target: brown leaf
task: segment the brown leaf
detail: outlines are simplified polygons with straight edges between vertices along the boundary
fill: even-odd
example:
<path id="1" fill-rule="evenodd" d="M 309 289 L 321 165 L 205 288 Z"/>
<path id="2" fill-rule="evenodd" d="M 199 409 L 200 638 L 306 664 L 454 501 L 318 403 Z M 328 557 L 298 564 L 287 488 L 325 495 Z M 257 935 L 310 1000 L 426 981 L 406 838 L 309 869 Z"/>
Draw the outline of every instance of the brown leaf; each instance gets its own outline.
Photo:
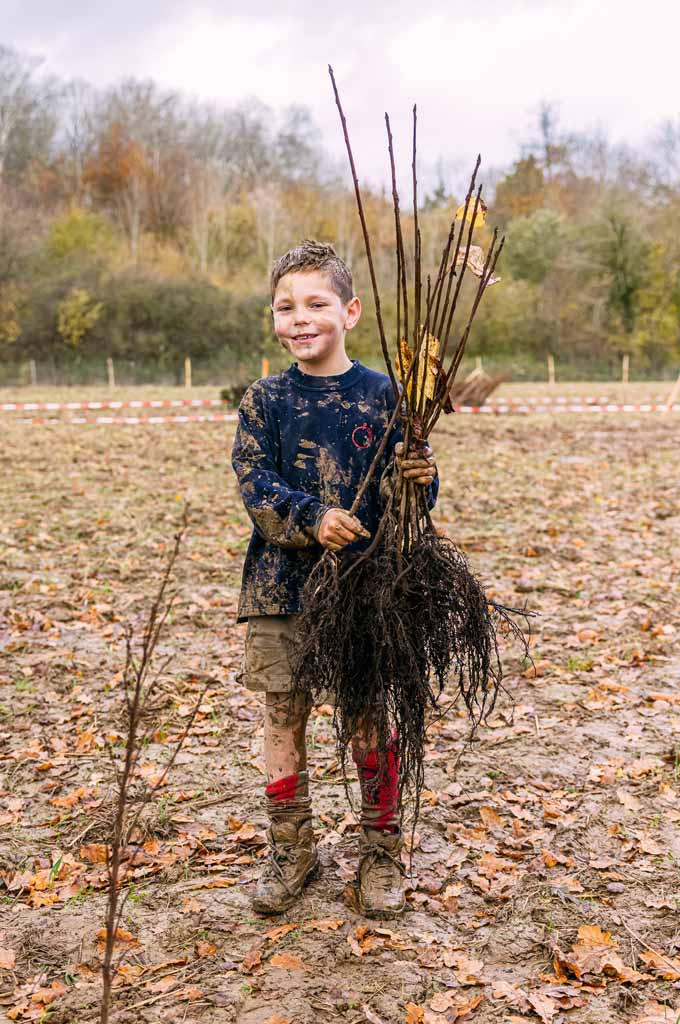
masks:
<path id="1" fill-rule="evenodd" d="M 13 969 L 16 963 L 16 955 L 14 951 L 8 948 L 0 947 L 0 969 L 4 969 L 9 970 Z"/>
<path id="2" fill-rule="evenodd" d="M 301 926 L 297 923 L 289 923 L 274 927 L 265 933 L 265 936 L 271 943 L 276 941 L 290 932 L 296 930 Z"/>
<path id="3" fill-rule="evenodd" d="M 273 966 L 281 969 L 293 971 L 306 971 L 311 969 L 297 956 L 287 952 L 273 955 L 268 962 Z"/>
<path id="4" fill-rule="evenodd" d="M 96 843 L 92 843 L 80 847 L 79 852 L 79 857 L 88 863 L 106 863 L 107 859 L 107 852 L 108 848 L 106 844 Z"/>
<path id="5" fill-rule="evenodd" d="M 635 1017 L 630 1024 L 677 1024 L 677 1019 L 680 1012 L 680 1007 L 677 1005 L 675 1009 L 663 1005 L 654 1000 L 644 1004 L 641 1015 Z"/>
<path id="6" fill-rule="evenodd" d="M 178 991 L 174 995 L 179 1001 L 194 1001 L 200 999 L 204 994 L 202 990 L 197 987 L 192 985 L 188 985 Z"/>
<path id="7" fill-rule="evenodd" d="M 242 973 L 247 974 L 252 973 L 257 967 L 261 965 L 261 947 L 258 945 L 247 952 L 243 958 L 240 969 Z"/>
<path id="8" fill-rule="evenodd" d="M 311 920 L 305 924 L 303 930 L 314 930 L 323 932 L 336 930 L 345 923 L 343 919 L 326 918 L 326 919 Z"/>
<path id="9" fill-rule="evenodd" d="M 641 959 L 649 967 L 657 971 L 658 975 L 666 980 L 675 981 L 680 979 L 680 960 L 660 955 L 659 953 L 651 951 L 646 951 L 641 954 Z"/>
<path id="10" fill-rule="evenodd" d="M 196 956 L 199 957 L 209 956 L 215 953 L 217 949 L 216 945 L 205 940 L 201 940 L 196 943 L 195 948 Z"/>
<path id="11" fill-rule="evenodd" d="M 423 1021 L 424 1013 L 425 1012 L 423 1007 L 412 1002 L 406 1002 L 405 1007 L 406 1013 L 405 1024 L 419 1024 Z"/>
<path id="12" fill-rule="evenodd" d="M 371 1024 L 387 1024 L 371 1007 L 363 1003 L 361 1008 L 367 1021 Z"/>
<path id="13" fill-rule="evenodd" d="M 230 878 L 216 878 L 192 884 L 192 889 L 202 889 L 225 888 L 236 885 L 238 880 Z"/>
<path id="14" fill-rule="evenodd" d="M 503 828 L 503 822 L 501 818 L 493 808 L 486 806 L 480 807 L 480 817 L 486 828 Z"/>
<path id="15" fill-rule="evenodd" d="M 546 1024 L 550 1024 L 557 1010 L 555 1002 L 549 997 L 538 992 L 529 992 L 527 996 L 528 1001 L 542 1021 Z"/>
<path id="16" fill-rule="evenodd" d="M 267 1018 L 262 1024 L 293 1024 L 289 1019 L 285 1019 L 276 1014 L 272 1016 Z"/>

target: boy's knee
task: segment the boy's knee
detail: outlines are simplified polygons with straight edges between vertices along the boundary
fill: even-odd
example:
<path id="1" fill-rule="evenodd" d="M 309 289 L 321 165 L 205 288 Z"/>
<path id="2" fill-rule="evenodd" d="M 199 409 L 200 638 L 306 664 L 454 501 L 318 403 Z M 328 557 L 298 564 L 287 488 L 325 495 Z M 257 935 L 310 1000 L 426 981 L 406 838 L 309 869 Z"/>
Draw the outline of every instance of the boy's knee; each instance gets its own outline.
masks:
<path id="1" fill-rule="evenodd" d="M 311 702 L 303 695 L 293 694 L 288 691 L 284 692 L 268 691 L 265 696 L 265 700 L 267 715 L 271 723 L 279 727 L 288 727 L 292 728 L 305 725 L 311 710 Z"/>

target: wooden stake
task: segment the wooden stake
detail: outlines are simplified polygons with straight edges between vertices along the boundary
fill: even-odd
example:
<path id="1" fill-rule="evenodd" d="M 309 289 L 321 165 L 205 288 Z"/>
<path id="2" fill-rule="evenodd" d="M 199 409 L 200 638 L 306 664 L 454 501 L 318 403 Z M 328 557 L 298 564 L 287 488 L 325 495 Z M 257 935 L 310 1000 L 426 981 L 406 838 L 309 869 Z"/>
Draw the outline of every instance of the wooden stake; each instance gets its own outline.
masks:
<path id="1" fill-rule="evenodd" d="M 482 357 L 478 355 L 475 358 L 475 372 L 479 373 L 483 372 Z"/>
<path id="2" fill-rule="evenodd" d="M 624 354 L 622 358 L 622 383 L 626 386 L 629 382 L 630 357 L 629 354 Z"/>
<path id="3" fill-rule="evenodd" d="M 192 370 L 191 361 L 190 357 L 186 357 L 184 363 L 184 368 L 185 388 L 192 388 Z"/>
<path id="4" fill-rule="evenodd" d="M 112 390 L 116 388 L 115 376 L 114 363 L 112 357 L 107 357 L 106 363 L 107 367 L 108 387 Z"/>
<path id="5" fill-rule="evenodd" d="M 680 394 L 680 375 L 679 375 L 670 393 L 664 412 L 668 412 L 672 411 L 674 405 Z"/>
<path id="6" fill-rule="evenodd" d="M 37 368 L 35 360 L 31 359 L 29 362 L 29 367 L 30 383 L 34 388 L 37 384 Z"/>
<path id="7" fill-rule="evenodd" d="M 268 377 L 270 372 L 270 363 L 268 358 L 262 356 L 261 367 L 261 374 L 262 378 Z"/>
<path id="8" fill-rule="evenodd" d="M 548 354 L 547 358 L 548 370 L 548 382 L 551 386 L 555 384 L 555 362 L 554 358 L 552 354 Z"/>

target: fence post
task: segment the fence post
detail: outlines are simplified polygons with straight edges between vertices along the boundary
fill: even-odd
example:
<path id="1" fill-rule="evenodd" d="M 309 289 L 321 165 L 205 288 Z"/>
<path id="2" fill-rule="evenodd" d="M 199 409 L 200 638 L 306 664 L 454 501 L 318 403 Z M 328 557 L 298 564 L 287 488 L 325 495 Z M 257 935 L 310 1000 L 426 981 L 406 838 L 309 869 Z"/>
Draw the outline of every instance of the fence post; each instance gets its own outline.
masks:
<path id="1" fill-rule="evenodd" d="M 482 357 L 479 355 L 475 357 L 475 372 L 479 373 L 483 372 Z"/>
<path id="2" fill-rule="evenodd" d="M 629 383 L 629 378 L 630 358 L 629 354 L 624 354 L 622 358 L 622 382 L 625 386 Z"/>
<path id="3" fill-rule="evenodd" d="M 112 391 L 116 386 L 115 380 L 115 376 L 114 363 L 112 357 L 107 357 L 106 363 L 107 367 L 108 386 Z"/>
<path id="4" fill-rule="evenodd" d="M 29 369 L 30 383 L 33 388 L 37 385 L 37 368 L 35 360 L 31 359 L 29 362 Z"/>
<path id="5" fill-rule="evenodd" d="M 184 363 L 184 383 L 186 388 L 192 388 L 192 370 L 191 361 L 190 357 L 186 357 Z"/>
<path id="6" fill-rule="evenodd" d="M 548 354 L 547 358 L 548 370 L 548 382 L 551 386 L 555 384 L 555 362 L 554 358 L 552 354 Z"/>
<path id="7" fill-rule="evenodd" d="M 261 366 L 261 374 L 262 378 L 268 377 L 270 370 L 270 363 L 268 357 L 262 357 Z"/>

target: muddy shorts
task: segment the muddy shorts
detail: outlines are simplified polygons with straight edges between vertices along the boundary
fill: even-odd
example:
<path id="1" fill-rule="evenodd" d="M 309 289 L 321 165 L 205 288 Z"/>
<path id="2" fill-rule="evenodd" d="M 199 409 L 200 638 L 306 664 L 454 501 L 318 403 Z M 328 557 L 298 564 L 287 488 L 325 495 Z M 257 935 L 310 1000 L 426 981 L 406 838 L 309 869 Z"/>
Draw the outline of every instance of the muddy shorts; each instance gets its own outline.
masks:
<path id="1" fill-rule="evenodd" d="M 251 617 L 248 621 L 243 662 L 236 680 L 250 690 L 265 693 L 269 692 L 286 693 L 292 689 L 292 682 L 289 655 L 290 648 L 294 641 L 295 629 L 298 616 L 294 614 Z M 315 703 L 320 704 L 333 704 L 332 695 L 325 693 Z"/>
<path id="2" fill-rule="evenodd" d="M 243 662 L 238 681 L 250 690 L 264 692 L 289 692 L 292 687 L 291 671 L 289 660 L 289 648 L 293 642 L 297 615 L 252 616 L 248 621 Z"/>

